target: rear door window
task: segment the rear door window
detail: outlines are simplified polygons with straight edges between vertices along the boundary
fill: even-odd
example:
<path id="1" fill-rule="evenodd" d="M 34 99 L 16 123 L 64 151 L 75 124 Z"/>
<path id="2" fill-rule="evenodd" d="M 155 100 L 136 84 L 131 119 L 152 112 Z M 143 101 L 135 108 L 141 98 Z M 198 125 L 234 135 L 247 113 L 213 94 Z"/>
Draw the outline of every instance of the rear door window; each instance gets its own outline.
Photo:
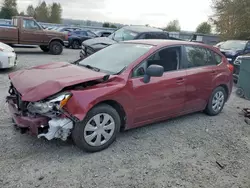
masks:
<path id="1" fill-rule="evenodd" d="M 87 32 L 85 31 L 81 31 L 81 35 L 83 36 L 87 36 Z"/>
<path id="2" fill-rule="evenodd" d="M 87 31 L 87 35 L 91 37 L 95 37 L 96 35 L 90 31 Z"/>
<path id="3" fill-rule="evenodd" d="M 187 68 L 191 68 L 204 66 L 215 65 L 217 64 L 215 60 L 214 61 L 214 56 L 212 52 L 209 50 L 208 49 L 196 46 L 185 46 L 185 48 L 187 59 Z"/>

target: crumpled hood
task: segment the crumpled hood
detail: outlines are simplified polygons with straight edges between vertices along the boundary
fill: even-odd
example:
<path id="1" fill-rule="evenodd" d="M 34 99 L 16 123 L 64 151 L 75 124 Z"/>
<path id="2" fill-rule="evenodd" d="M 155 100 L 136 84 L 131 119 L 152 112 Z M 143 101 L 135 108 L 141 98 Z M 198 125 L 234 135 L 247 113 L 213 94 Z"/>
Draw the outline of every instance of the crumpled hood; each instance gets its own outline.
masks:
<path id="1" fill-rule="evenodd" d="M 29 69 L 17 71 L 9 74 L 9 77 L 13 85 L 22 96 L 22 101 L 28 101 L 32 102 L 41 100 L 59 92 L 66 87 L 71 86 L 78 84 L 103 78 L 106 74 L 100 72 L 96 72 L 91 70 L 84 67 L 79 66 L 67 63 L 68 62 L 62 62 L 60 63 L 52 63 L 39 66 L 33 67 Z"/>
<path id="2" fill-rule="evenodd" d="M 4 52 L 13 52 L 14 50 L 12 47 L 1 42 L 0 43 L 0 49 L 3 49 Z"/>
<path id="3" fill-rule="evenodd" d="M 88 47 L 89 45 L 92 49 L 96 49 L 98 50 L 102 48 L 104 48 L 110 45 L 117 43 L 117 42 L 107 37 L 97 37 L 99 38 L 95 38 L 87 40 L 86 40 L 82 43 L 83 45 Z"/>

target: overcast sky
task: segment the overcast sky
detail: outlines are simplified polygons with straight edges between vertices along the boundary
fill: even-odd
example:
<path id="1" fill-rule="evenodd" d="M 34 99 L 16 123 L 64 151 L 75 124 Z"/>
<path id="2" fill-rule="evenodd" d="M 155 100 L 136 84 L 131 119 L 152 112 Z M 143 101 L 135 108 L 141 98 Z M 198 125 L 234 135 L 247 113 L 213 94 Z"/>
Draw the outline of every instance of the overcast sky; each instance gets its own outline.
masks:
<path id="1" fill-rule="evenodd" d="M 166 26 L 168 22 L 174 19 L 179 19 L 182 30 L 187 30 L 191 31 L 195 30 L 198 24 L 204 21 L 207 21 L 209 16 L 212 14 L 211 5 L 211 0 L 142 0 L 70 0 L 45 0 L 49 3 L 54 2 L 60 2 L 63 8 L 63 18 L 67 18 L 88 20 L 104 21 L 121 23 L 126 24 L 148 24 L 152 26 L 161 27 Z M 27 6 L 30 4 L 36 5 L 40 0 L 17 0 L 19 10 L 22 11 L 26 10 Z"/>

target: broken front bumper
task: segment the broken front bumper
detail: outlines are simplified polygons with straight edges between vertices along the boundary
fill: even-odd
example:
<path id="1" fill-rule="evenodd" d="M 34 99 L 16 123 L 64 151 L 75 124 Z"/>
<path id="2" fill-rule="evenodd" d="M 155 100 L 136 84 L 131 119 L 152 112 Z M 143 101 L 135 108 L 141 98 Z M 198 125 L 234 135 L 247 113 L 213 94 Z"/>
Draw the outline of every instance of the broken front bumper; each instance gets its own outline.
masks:
<path id="1" fill-rule="evenodd" d="M 22 115 L 22 113 L 18 108 L 13 99 L 7 97 L 7 99 L 9 110 L 14 121 L 17 127 L 21 128 L 28 132 L 32 135 L 39 137 L 37 138 L 43 137 L 48 138 L 46 139 L 51 140 L 55 138 L 60 138 L 60 139 L 65 141 L 68 137 L 70 134 L 73 127 L 73 123 L 70 119 L 66 118 L 58 117 L 54 118 L 50 118 L 42 116 L 31 117 Z"/>
<path id="2" fill-rule="evenodd" d="M 42 127 L 40 126 L 48 126 L 48 124 L 49 118 L 45 117 L 35 117 L 23 116 L 21 111 L 19 111 L 16 105 L 12 99 L 7 99 L 9 111 L 10 111 L 11 116 L 13 119 L 17 127 L 27 129 L 28 132 L 32 135 L 33 135 L 37 136 L 39 133 L 38 129 Z"/>

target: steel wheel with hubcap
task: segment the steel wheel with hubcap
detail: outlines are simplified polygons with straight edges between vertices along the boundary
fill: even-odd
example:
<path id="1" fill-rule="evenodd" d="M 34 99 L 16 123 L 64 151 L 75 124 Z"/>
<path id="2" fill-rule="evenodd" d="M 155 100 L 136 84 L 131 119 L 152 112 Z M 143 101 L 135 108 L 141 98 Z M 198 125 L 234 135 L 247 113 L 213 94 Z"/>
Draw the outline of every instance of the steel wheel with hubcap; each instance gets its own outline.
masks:
<path id="1" fill-rule="evenodd" d="M 216 88 L 213 92 L 210 98 L 205 111 L 207 114 L 213 116 L 219 114 L 222 110 L 226 101 L 226 96 L 227 96 L 224 88 L 220 86 Z"/>
<path id="2" fill-rule="evenodd" d="M 109 105 L 105 104 L 102 104 L 95 107 L 91 110 L 90 110 L 85 118 L 82 122 L 76 124 L 72 132 L 72 137 L 77 146 L 82 149 L 89 152 L 94 152 L 102 150 L 106 148 L 113 143 L 120 128 L 121 121 L 118 113 L 114 108 Z"/>
<path id="3" fill-rule="evenodd" d="M 52 41 L 49 46 L 50 52 L 51 54 L 56 55 L 60 55 L 62 53 L 63 49 L 63 45 L 58 41 Z"/>
<path id="4" fill-rule="evenodd" d="M 84 132 L 84 138 L 89 145 L 94 146 L 100 146 L 104 144 L 108 141 L 109 141 L 112 136 L 114 133 L 115 128 L 115 124 L 114 120 L 109 114 L 103 113 L 99 113 L 90 119 L 85 127 Z"/>
<path id="5" fill-rule="evenodd" d="M 80 47 L 80 42 L 78 40 L 74 40 L 72 44 L 72 48 L 75 49 L 79 49 Z"/>

